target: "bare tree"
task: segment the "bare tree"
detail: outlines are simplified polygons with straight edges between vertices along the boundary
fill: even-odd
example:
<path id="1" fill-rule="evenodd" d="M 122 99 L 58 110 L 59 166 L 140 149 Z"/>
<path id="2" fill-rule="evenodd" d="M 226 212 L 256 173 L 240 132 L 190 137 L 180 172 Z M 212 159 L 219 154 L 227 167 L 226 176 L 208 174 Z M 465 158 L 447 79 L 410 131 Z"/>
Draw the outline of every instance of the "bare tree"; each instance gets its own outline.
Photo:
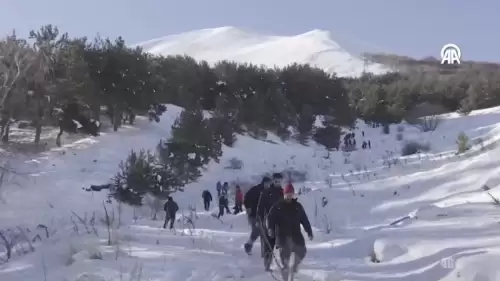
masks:
<path id="1" fill-rule="evenodd" d="M 407 123 L 416 127 L 422 132 L 435 131 L 441 122 L 442 121 L 441 114 L 447 113 L 447 110 L 443 106 L 426 102 L 424 102 L 417 105 L 410 110 L 408 112 L 405 117 Z"/>
<path id="2" fill-rule="evenodd" d="M 52 115 L 52 110 L 57 99 L 55 97 L 58 92 L 58 78 L 57 71 L 63 69 L 58 69 L 59 62 L 61 61 L 61 50 L 67 42 L 68 36 L 67 34 L 60 35 L 58 28 L 51 25 L 42 26 L 39 31 L 31 31 L 29 38 L 34 40 L 33 48 L 36 53 L 35 59 L 36 67 L 31 68 L 29 88 L 29 96 L 33 103 L 34 110 L 33 119 L 33 123 L 35 126 L 35 145 L 40 142 L 42 127 L 45 118 Z"/>
<path id="3" fill-rule="evenodd" d="M 22 81 L 24 79 L 27 72 L 33 65 L 34 53 L 25 40 L 17 38 L 15 32 L 11 33 L 13 34 L 0 41 L 0 129 L 0 136 L 3 142 L 8 141 L 9 133 L 9 128 L 13 112 L 16 102 L 23 100 L 22 97 L 15 97 L 16 88 Z"/>

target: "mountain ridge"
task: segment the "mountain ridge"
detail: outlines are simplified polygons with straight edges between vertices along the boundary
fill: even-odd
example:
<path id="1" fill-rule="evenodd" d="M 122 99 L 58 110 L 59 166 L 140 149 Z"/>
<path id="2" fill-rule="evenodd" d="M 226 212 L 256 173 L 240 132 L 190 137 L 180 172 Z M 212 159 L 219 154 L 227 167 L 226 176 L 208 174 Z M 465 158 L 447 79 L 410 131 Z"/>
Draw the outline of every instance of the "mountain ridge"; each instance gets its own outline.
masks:
<path id="1" fill-rule="evenodd" d="M 295 63 L 312 65 L 331 73 L 335 73 L 339 76 L 348 77 L 359 77 L 364 71 L 378 74 L 387 73 L 390 69 L 382 64 L 370 63 L 363 59 L 350 53 L 334 40 L 330 32 L 325 30 L 315 29 L 296 35 L 277 35 L 263 34 L 230 26 L 200 29 L 152 39 L 133 45 L 142 47 L 145 51 L 157 55 L 187 55 L 199 60 L 204 60 L 212 64 L 222 60 L 228 60 L 243 63 L 250 63 L 271 67 L 283 67 Z"/>

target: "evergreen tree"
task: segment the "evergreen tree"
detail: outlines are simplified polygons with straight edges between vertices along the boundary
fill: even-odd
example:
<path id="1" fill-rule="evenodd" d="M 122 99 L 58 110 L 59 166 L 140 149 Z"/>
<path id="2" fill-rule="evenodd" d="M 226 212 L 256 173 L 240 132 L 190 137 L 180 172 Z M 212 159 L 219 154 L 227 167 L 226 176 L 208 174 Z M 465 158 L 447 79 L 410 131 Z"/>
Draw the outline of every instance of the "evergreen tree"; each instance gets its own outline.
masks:
<path id="1" fill-rule="evenodd" d="M 204 119 L 202 110 L 198 107 L 195 108 L 183 110 L 172 126 L 172 139 L 168 142 L 173 143 L 182 144 L 183 150 L 195 153 L 202 165 L 206 165 L 212 160 L 218 162 L 219 158 L 222 154 L 221 139 L 214 134 L 214 129 L 210 123 L 209 119 Z M 185 149 L 190 146 L 190 151 Z"/>
<path id="2" fill-rule="evenodd" d="M 210 125 L 213 131 L 214 137 L 219 139 L 224 145 L 231 147 L 234 145 L 237 140 L 235 129 L 236 123 L 234 119 L 230 116 L 225 116 L 214 111 L 213 117 L 209 119 Z"/>
<path id="3" fill-rule="evenodd" d="M 163 183 L 180 188 L 187 184 L 196 181 L 201 175 L 201 168 L 203 167 L 202 158 L 198 150 L 195 145 L 184 142 L 179 142 L 172 140 L 166 141 L 160 141 L 157 147 L 157 152 L 162 171 L 169 171 L 166 175 L 161 174 L 163 181 Z"/>
<path id="4" fill-rule="evenodd" d="M 212 125 L 208 119 L 204 119 L 202 110 L 198 107 L 194 108 L 183 110 L 172 126 L 171 133 L 172 137 L 165 141 L 160 141 L 157 147 L 158 158 L 163 170 L 169 171 L 171 173 L 163 177 L 169 184 L 180 188 L 185 185 L 197 180 L 201 175 L 202 168 L 212 160 L 218 162 L 222 152 L 221 139 L 214 132 Z M 169 175 L 176 175 L 172 177 Z"/>
<path id="5" fill-rule="evenodd" d="M 274 114 L 273 120 L 276 125 L 276 132 L 279 137 L 283 140 L 287 140 L 291 137 L 290 127 L 296 127 L 297 119 L 296 117 L 297 115 L 292 103 L 285 96 L 281 88 L 278 88 L 272 96 L 272 106 L 270 111 Z"/>
<path id="6" fill-rule="evenodd" d="M 318 143 L 326 147 L 327 151 L 331 151 L 334 149 L 338 149 L 340 144 L 341 131 L 340 127 L 334 125 L 329 122 L 323 121 L 323 127 L 316 128 L 315 132 L 313 136 L 314 140 Z"/>
<path id="7" fill-rule="evenodd" d="M 165 181 L 173 175 L 167 170 L 159 169 L 156 158 L 149 151 L 141 150 L 139 152 L 131 151 L 126 160 L 121 162 L 119 166 L 120 171 L 114 176 L 113 181 L 112 196 L 116 199 L 127 204 L 138 206 L 142 205 L 142 199 L 146 194 L 150 194 L 158 198 L 165 198 L 172 192 L 176 190 L 175 186 L 165 184 Z"/>
<path id="8" fill-rule="evenodd" d="M 302 108 L 301 112 L 298 118 L 297 135 L 297 139 L 300 143 L 305 145 L 310 139 L 313 133 L 315 118 L 313 114 L 311 106 L 307 104 L 306 104 L 302 106 Z"/>
<path id="9" fill-rule="evenodd" d="M 209 121 L 211 129 L 212 129 L 215 137 L 221 139 L 222 143 L 230 147 L 232 147 L 237 140 L 236 135 L 237 130 L 238 132 L 238 123 L 237 119 L 236 112 L 230 108 L 226 106 L 225 100 L 224 96 L 221 95 L 216 98 L 216 106 L 213 112 L 212 117 Z"/>

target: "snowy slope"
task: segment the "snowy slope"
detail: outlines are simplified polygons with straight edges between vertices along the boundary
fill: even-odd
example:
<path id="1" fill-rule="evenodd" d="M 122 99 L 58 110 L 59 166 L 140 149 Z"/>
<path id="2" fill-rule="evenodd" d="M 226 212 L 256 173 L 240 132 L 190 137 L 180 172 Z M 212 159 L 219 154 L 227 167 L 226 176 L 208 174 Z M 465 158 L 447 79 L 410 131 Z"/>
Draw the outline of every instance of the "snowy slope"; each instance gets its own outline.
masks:
<path id="1" fill-rule="evenodd" d="M 387 68 L 378 64 L 365 65 L 363 60 L 350 54 L 335 42 L 328 31 L 320 30 L 314 30 L 294 36 L 273 36 L 257 34 L 232 27 L 219 27 L 221 28 L 203 29 L 159 38 L 140 43 L 135 46 L 142 46 L 144 50 L 154 54 L 163 55 L 189 55 L 198 60 L 204 60 L 213 63 L 223 60 L 229 60 L 244 63 L 244 62 L 271 67 L 283 67 L 293 63 L 310 64 L 323 69 L 328 72 L 335 72 L 339 76 L 359 76 L 363 71 L 377 73 L 387 73 Z"/>
<path id="2" fill-rule="evenodd" d="M 263 272 L 257 244 L 254 257 L 247 257 L 241 246 L 247 239 L 248 228 L 244 214 L 224 216 L 220 221 L 201 209 L 201 191 L 206 188 L 214 190 L 216 180 L 254 183 L 265 172 L 292 169 L 308 173 L 308 181 L 295 183 L 296 187 L 311 190 L 299 196 L 314 226 L 315 240 L 308 243 L 308 255 L 301 269 L 300 280 L 498 280 L 496 262 L 500 255 L 499 220 L 498 210 L 482 187 L 487 184 L 492 195 L 500 197 L 499 184 L 500 148 L 494 147 L 500 136 L 500 108 L 477 111 L 468 116 L 447 115 L 437 131 L 423 134 L 408 126 L 402 126 L 404 139 L 416 139 L 433 143 L 429 153 L 411 157 L 390 158 L 399 153 L 400 142 L 396 140 L 397 126 L 392 126 L 390 135 L 380 135 L 380 128 L 370 128 L 359 121 L 356 133 L 358 147 L 362 141 L 361 130 L 372 143 L 372 150 L 360 150 L 350 153 L 334 152 L 328 160 L 324 149 L 314 144 L 307 147 L 292 142 L 284 143 L 272 135 L 264 142 L 240 135 L 234 148 L 225 148 L 221 164 L 212 164 L 198 182 L 187 187 L 185 192 L 173 195 L 183 210 L 174 233 L 160 228 L 161 220 L 151 221 L 148 208 L 133 210 L 124 206 L 120 216 L 121 226 L 111 229 L 111 245 L 107 246 L 108 234 L 102 222 L 105 193 L 83 191 L 91 184 L 102 184 L 113 174 L 130 149 L 153 148 L 160 138 L 168 137 L 170 126 L 182 109 L 168 105 L 168 110 L 158 124 L 139 119 L 136 127 L 126 127 L 118 133 L 111 133 L 95 138 L 87 138 L 46 153 L 35 159 L 20 156 L 12 163 L 21 174 L 1 187 L 0 216 L 0 231 L 8 233 L 7 229 L 31 229 L 21 232 L 31 238 L 38 233 L 44 240 L 34 242 L 35 252 L 31 254 L 22 237 L 17 239 L 26 251 L 18 247 L 9 263 L 0 266 L 0 281 L 67 280 L 71 281 L 164 280 L 214 281 L 231 280 L 273 280 L 269 274 Z M 481 139 L 488 152 L 478 153 L 480 145 L 475 146 L 470 153 L 459 157 L 454 155 L 456 135 L 462 130 L 472 139 Z M 224 169 L 233 156 L 244 161 L 243 170 Z M 118 206 L 114 203 L 106 206 L 118 222 Z M 47 225 L 51 237 L 46 240 L 44 229 L 35 229 L 38 224 Z M 330 201 L 325 208 L 319 205 L 323 196 Z M 96 213 L 95 235 L 90 218 Z M 381 263 L 371 263 L 369 255 L 376 257 Z M 393 222 L 407 216 L 402 222 L 391 226 Z M 71 212 L 78 215 L 85 223 L 79 221 Z"/>

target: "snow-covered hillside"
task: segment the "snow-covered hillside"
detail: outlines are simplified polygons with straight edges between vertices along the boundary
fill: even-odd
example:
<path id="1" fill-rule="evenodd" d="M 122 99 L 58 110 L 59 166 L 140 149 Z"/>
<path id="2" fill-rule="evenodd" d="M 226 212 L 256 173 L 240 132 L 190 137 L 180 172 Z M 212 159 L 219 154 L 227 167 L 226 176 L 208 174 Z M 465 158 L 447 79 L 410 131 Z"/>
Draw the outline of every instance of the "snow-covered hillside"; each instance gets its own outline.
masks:
<path id="1" fill-rule="evenodd" d="M 309 64 L 323 69 L 328 72 L 335 72 L 339 76 L 359 76 L 363 71 L 375 73 L 386 73 L 388 68 L 378 64 L 365 64 L 364 60 L 351 54 L 334 41 L 328 31 L 320 30 L 314 30 L 294 36 L 277 36 L 263 35 L 246 31 L 233 27 L 219 27 L 221 28 L 203 29 L 159 38 L 136 44 L 151 53 L 161 55 L 189 55 L 198 60 L 205 60 L 211 64 L 223 60 L 227 60 L 245 63 L 250 63 L 272 67 L 276 66 L 281 67 L 294 63 Z"/>
<path id="2" fill-rule="evenodd" d="M 265 142 L 240 135 L 234 148 L 225 148 L 220 164 L 212 163 L 199 181 L 186 187 L 185 192 L 173 194 L 182 211 L 174 232 L 160 228 L 163 220 L 152 221 L 149 208 L 133 210 L 127 207 L 106 203 L 106 192 L 87 192 L 82 188 L 104 183 L 116 172 L 119 163 L 131 149 L 153 149 L 160 138 L 168 137 L 171 124 L 181 111 L 178 107 L 170 106 L 159 124 L 139 118 L 135 127 L 126 127 L 117 133 L 108 133 L 96 138 L 86 138 L 40 155 L 34 159 L 19 155 L 10 163 L 20 174 L 10 178 L 0 187 L 0 232 L 16 245 L 11 260 L 0 266 L 0 281 L 67 281 L 176 280 L 202 281 L 243 280 L 257 281 L 274 280 L 264 271 L 257 244 L 250 258 L 243 252 L 242 245 L 247 239 L 248 228 L 244 214 L 223 216 L 220 221 L 202 210 L 201 191 L 206 188 L 214 191 L 216 180 L 254 184 L 266 172 L 293 170 L 305 173 L 308 178 L 303 182 L 296 182 L 295 187 L 304 191 L 299 196 L 314 227 L 315 239 L 307 244 L 309 249 L 298 280 L 475 280 L 499 280 L 497 261 L 500 255 L 500 240 L 499 209 L 485 190 L 485 185 L 492 196 L 500 198 L 500 148 L 496 148 L 500 133 L 500 108 L 477 111 L 466 117 L 451 114 L 446 116 L 437 131 L 423 134 L 411 126 L 393 125 L 389 135 L 382 135 L 380 128 L 370 128 L 360 121 L 355 131 L 358 148 L 363 140 L 370 140 L 372 149 L 349 152 L 332 152 L 330 159 L 323 148 L 315 144 L 306 147 L 292 142 L 284 143 L 271 134 Z M 431 151 L 424 154 L 398 158 L 402 141 L 397 141 L 398 130 L 404 140 L 417 140 L 431 143 Z M 463 130 L 476 145 L 464 155 L 456 156 L 456 136 Z M 233 156 L 243 161 L 243 170 L 232 170 L 225 167 Z M 114 219 L 109 235 L 105 226 L 103 204 Z M 322 197 L 328 198 L 329 204 L 321 207 Z M 0 247 L 0 258 L 4 257 L 4 249 Z"/>

